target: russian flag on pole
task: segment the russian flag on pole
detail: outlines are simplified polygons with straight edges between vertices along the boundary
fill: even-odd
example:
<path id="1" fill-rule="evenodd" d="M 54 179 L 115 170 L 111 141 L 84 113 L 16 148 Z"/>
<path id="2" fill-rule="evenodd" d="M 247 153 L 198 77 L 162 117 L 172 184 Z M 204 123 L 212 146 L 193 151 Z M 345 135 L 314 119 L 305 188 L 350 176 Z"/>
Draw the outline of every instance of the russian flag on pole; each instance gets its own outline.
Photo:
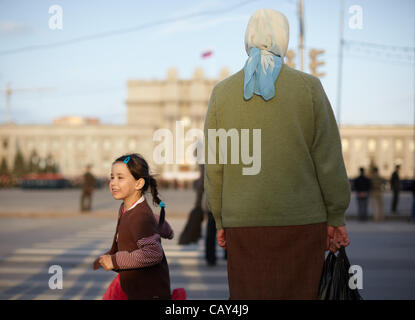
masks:
<path id="1" fill-rule="evenodd" d="M 211 57 L 213 54 L 213 50 L 207 50 L 203 52 L 202 51 L 201 58 L 204 59 Z"/>

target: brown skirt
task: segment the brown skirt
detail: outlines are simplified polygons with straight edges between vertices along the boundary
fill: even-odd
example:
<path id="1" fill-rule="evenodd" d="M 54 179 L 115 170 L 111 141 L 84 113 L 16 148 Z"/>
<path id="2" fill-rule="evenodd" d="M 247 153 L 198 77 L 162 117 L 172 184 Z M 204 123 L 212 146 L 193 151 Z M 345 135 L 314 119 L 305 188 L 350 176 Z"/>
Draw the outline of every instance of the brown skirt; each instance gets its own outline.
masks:
<path id="1" fill-rule="evenodd" d="M 327 222 L 322 223 L 296 226 L 259 227 L 247 227 L 225 228 L 228 265 L 228 279 L 230 295 L 230 299 L 265 299 L 269 300 L 278 299 L 317 299 L 319 283 L 325 258 L 325 251 L 327 232 Z"/>

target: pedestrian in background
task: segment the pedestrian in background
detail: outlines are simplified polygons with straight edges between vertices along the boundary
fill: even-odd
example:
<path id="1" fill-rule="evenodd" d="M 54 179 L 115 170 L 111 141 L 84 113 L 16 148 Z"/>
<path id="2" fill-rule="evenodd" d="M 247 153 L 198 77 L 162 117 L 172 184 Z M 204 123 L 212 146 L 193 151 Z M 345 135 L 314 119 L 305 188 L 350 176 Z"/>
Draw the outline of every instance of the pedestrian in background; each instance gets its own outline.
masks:
<path id="1" fill-rule="evenodd" d="M 205 243 L 205 258 L 208 266 L 215 266 L 217 262 L 216 247 L 217 240 L 216 239 L 216 231 L 217 233 L 215 221 L 213 215 L 211 211 L 208 211 L 207 214 L 206 234 Z"/>
<path id="2" fill-rule="evenodd" d="M 96 180 L 95 176 L 91 173 L 91 165 L 87 165 L 86 167 L 86 171 L 83 176 L 82 179 L 82 184 L 81 205 L 81 212 L 91 211 L 92 201 L 92 196 L 94 189 L 96 185 Z"/>
<path id="3" fill-rule="evenodd" d="M 371 202 L 373 210 L 373 217 L 374 221 L 384 221 L 384 210 L 383 193 L 385 182 L 385 180 L 379 175 L 377 167 L 374 167 L 371 176 L 370 181 L 371 187 L 370 194 Z"/>
<path id="4" fill-rule="evenodd" d="M 392 174 L 390 181 L 390 184 L 393 195 L 392 204 L 391 210 L 393 214 L 398 214 L 398 209 L 397 211 L 398 206 L 400 189 L 400 179 L 399 177 L 400 165 L 396 165 L 395 170 Z"/>
<path id="5" fill-rule="evenodd" d="M 217 232 L 214 218 L 212 212 L 207 209 L 204 200 L 203 202 L 204 188 L 204 167 L 203 163 L 200 167 L 200 178 L 195 182 L 196 196 L 196 201 L 195 208 L 199 208 L 199 212 L 198 215 L 203 215 L 199 218 L 192 217 L 192 213 L 190 214 L 189 219 L 179 239 L 179 244 L 184 244 L 191 243 L 191 239 L 193 238 L 193 242 L 197 242 L 201 233 L 201 226 L 204 214 L 207 216 L 205 239 L 205 259 L 208 266 L 215 266 L 217 262 L 216 245 L 217 247 L 216 232 Z M 225 259 L 226 257 L 226 250 L 225 252 Z"/>
<path id="6" fill-rule="evenodd" d="M 412 202 L 412 222 L 414 222 L 415 224 L 415 178 L 412 182 L 412 193 L 413 197 Z"/>
<path id="7" fill-rule="evenodd" d="M 368 201 L 371 184 L 370 179 L 365 176 L 363 166 L 358 169 L 360 170 L 360 174 L 354 181 L 354 189 L 355 189 L 358 206 L 358 217 L 359 221 L 367 221 L 368 217 Z"/>
<path id="8" fill-rule="evenodd" d="M 202 201 L 204 189 L 203 184 L 203 176 L 196 180 L 194 184 L 194 188 L 196 192 L 196 201 L 194 206 L 190 212 L 186 223 L 179 237 L 178 243 L 181 245 L 185 245 L 198 242 L 202 234 L 202 225 L 205 211 L 202 207 Z M 203 169 L 201 165 L 200 169 L 201 174 L 203 174 Z"/>
<path id="9" fill-rule="evenodd" d="M 346 230 L 344 214 L 350 202 L 350 187 L 342 155 L 341 141 L 337 123 L 330 103 L 319 79 L 313 76 L 291 68 L 284 63 L 289 37 L 289 26 L 287 18 L 280 12 L 270 9 L 262 9 L 255 12 L 249 20 L 245 35 L 245 47 L 248 57 L 243 69 L 218 83 L 211 93 L 205 124 L 205 158 L 205 188 L 208 206 L 215 219 L 219 246 L 227 249 L 229 294 L 231 299 L 317 299 L 319 283 L 327 250 L 335 251 L 350 243 Z M 239 130 L 234 128 L 249 128 L 260 129 L 260 149 L 253 148 L 252 154 L 261 156 L 260 169 L 254 167 L 247 175 L 244 163 L 229 162 L 230 154 L 225 164 L 211 161 L 223 155 L 223 150 L 232 149 L 217 145 L 217 139 L 208 139 L 208 132 L 223 130 Z"/>

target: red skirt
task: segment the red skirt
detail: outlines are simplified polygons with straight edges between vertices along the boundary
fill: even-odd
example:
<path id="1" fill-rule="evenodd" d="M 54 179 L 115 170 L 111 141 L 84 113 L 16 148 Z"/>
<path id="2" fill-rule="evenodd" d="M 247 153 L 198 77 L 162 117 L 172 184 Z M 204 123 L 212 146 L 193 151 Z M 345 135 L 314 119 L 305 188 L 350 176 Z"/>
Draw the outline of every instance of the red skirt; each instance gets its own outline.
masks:
<path id="1" fill-rule="evenodd" d="M 119 274 L 117 274 L 117 275 L 111 283 L 107 289 L 102 299 L 103 300 L 128 300 L 128 297 L 121 287 L 120 282 Z M 186 300 L 186 291 L 182 288 L 178 288 L 173 290 L 172 296 L 172 300 Z"/>
<path id="2" fill-rule="evenodd" d="M 107 289 L 102 299 L 103 300 L 128 300 L 128 297 L 121 287 L 120 282 L 119 274 L 117 274 L 117 275 L 111 283 Z"/>

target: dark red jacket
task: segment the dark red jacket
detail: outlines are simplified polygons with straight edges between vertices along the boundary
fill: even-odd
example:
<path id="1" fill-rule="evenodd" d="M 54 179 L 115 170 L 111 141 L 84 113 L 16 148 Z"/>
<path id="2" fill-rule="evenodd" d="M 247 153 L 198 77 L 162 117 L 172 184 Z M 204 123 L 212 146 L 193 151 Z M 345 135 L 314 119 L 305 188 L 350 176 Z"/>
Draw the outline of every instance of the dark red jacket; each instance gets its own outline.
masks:
<path id="1" fill-rule="evenodd" d="M 159 233 L 157 221 L 153 213 L 146 200 L 145 200 L 123 214 L 121 214 L 122 205 L 119 210 L 119 217 L 111 249 L 106 254 L 112 255 L 113 264 L 115 268 L 114 271 L 119 272 L 121 287 L 130 300 L 143 299 L 171 299 L 169 271 L 167 261 L 164 252 L 161 261 L 154 265 L 146 267 L 131 269 L 120 269 L 115 258 L 117 252 L 122 251 L 132 252 L 138 249 L 137 245 L 140 239 L 147 238 Z M 96 268 L 96 261 L 93 268 Z"/>

